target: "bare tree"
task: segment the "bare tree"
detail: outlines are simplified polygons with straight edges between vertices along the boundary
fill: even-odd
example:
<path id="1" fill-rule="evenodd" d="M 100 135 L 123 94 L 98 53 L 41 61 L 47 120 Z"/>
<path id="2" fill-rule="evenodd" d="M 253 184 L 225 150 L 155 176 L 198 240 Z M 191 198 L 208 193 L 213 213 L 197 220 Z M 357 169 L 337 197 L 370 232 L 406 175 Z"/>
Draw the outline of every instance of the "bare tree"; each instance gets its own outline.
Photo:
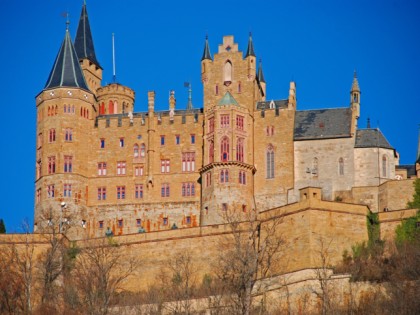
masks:
<path id="1" fill-rule="evenodd" d="M 226 238 L 222 241 L 220 245 L 224 250 L 220 251 L 219 260 L 215 267 L 215 272 L 221 282 L 226 287 L 223 291 L 227 292 L 230 302 L 230 306 L 235 314 L 250 315 L 252 308 L 252 295 L 254 289 L 260 292 L 266 290 L 264 281 L 260 281 L 256 288 L 257 280 L 262 280 L 271 275 L 276 266 L 279 261 L 281 247 L 284 242 L 281 236 L 278 228 L 282 220 L 282 216 L 272 217 L 268 217 L 262 221 L 257 219 L 257 214 L 253 211 L 247 214 L 244 222 L 240 222 L 244 217 L 243 213 L 233 210 L 229 210 L 225 213 L 225 219 L 231 231 Z"/>
<path id="2" fill-rule="evenodd" d="M 122 248 L 110 238 L 99 240 L 96 244 L 90 244 L 89 247 L 82 248 L 76 258 L 74 266 L 70 273 L 71 278 L 68 284 L 74 287 L 74 294 L 72 304 L 75 309 L 84 314 L 99 315 L 103 315 L 108 314 L 111 304 L 116 297 L 118 292 L 122 291 L 126 280 L 133 275 L 138 265 L 135 259 L 124 253 Z"/>

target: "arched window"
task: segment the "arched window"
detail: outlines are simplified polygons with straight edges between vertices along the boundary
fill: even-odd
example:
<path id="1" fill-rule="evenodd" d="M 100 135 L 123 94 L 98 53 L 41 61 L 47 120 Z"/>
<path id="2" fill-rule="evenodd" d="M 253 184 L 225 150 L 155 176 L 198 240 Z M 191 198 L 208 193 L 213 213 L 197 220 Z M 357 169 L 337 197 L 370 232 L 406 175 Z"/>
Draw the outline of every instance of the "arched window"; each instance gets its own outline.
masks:
<path id="1" fill-rule="evenodd" d="M 229 161 L 229 139 L 227 137 L 223 137 L 221 143 L 221 160 L 222 162 L 226 162 Z"/>
<path id="2" fill-rule="evenodd" d="M 387 177 L 387 159 L 386 155 L 383 155 L 382 160 L 382 177 Z"/>
<path id="3" fill-rule="evenodd" d="M 237 142 L 236 151 L 236 159 L 237 161 L 244 162 L 244 139 L 242 138 L 238 138 Z"/>
<path id="4" fill-rule="evenodd" d="M 115 113 L 114 112 L 114 105 L 111 99 L 109 102 L 109 104 L 108 113 L 111 114 Z"/>
<path id="5" fill-rule="evenodd" d="M 220 181 L 221 183 L 225 183 L 229 182 L 229 173 L 228 169 L 222 169 L 220 173 Z"/>
<path id="6" fill-rule="evenodd" d="M 118 105 L 117 101 L 114 101 L 114 113 L 118 113 Z"/>
<path id="7" fill-rule="evenodd" d="M 211 140 L 209 144 L 209 163 L 213 163 L 214 161 L 214 142 Z"/>
<path id="8" fill-rule="evenodd" d="M 342 157 L 340 157 L 339 160 L 339 175 L 342 175 L 340 176 L 344 175 L 344 161 Z"/>
<path id="9" fill-rule="evenodd" d="M 274 178 L 274 149 L 272 145 L 269 145 L 266 152 L 266 164 L 267 178 Z"/>
<path id="10" fill-rule="evenodd" d="M 144 143 L 142 145 L 141 143 L 140 150 L 140 155 L 141 157 L 145 157 L 145 155 L 146 147 Z"/>
<path id="11" fill-rule="evenodd" d="M 139 157 L 139 148 L 138 144 L 135 144 L 133 148 L 134 157 L 136 158 Z"/>
<path id="12" fill-rule="evenodd" d="M 232 63 L 229 61 L 227 61 L 224 66 L 224 82 L 231 82 L 232 80 Z"/>

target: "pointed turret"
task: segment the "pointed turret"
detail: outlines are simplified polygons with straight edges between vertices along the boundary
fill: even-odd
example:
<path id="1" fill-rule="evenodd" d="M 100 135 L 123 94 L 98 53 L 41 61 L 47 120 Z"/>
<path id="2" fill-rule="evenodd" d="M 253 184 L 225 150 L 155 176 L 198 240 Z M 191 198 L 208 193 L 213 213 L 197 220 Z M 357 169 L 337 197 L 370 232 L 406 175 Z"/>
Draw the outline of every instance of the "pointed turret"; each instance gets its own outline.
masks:
<path id="1" fill-rule="evenodd" d="M 252 34 L 250 31 L 249 35 L 248 46 L 247 51 L 245 57 L 246 58 L 250 56 L 256 57 L 253 44 L 252 38 Z"/>
<path id="2" fill-rule="evenodd" d="M 360 90 L 358 81 L 357 77 L 357 73 L 358 72 L 354 71 L 354 75 L 352 85 L 351 92 L 359 92 L 360 94 Z"/>
<path id="3" fill-rule="evenodd" d="M 207 59 L 212 61 L 213 60 L 209 49 L 208 38 L 207 34 L 206 36 L 205 45 L 203 55 L 201 61 L 203 61 Z"/>
<path id="4" fill-rule="evenodd" d="M 76 52 L 80 60 L 87 59 L 93 63 L 100 68 L 100 65 L 96 57 L 93 40 L 90 27 L 87 10 L 86 7 L 86 3 L 84 3 L 82 9 L 79 22 L 75 40 L 74 44 Z"/>
<path id="5" fill-rule="evenodd" d="M 68 22 L 67 24 L 66 33 L 50 74 L 44 89 L 49 89 L 59 87 L 76 87 L 84 89 L 89 90 L 87 85 L 81 68 L 79 64 L 77 55 L 74 47 L 71 40 L 68 26 Z"/>
<path id="6" fill-rule="evenodd" d="M 350 93 L 351 100 L 350 101 L 352 113 L 352 128 L 351 133 L 354 134 L 357 128 L 357 121 L 360 115 L 360 94 L 361 94 L 357 77 L 357 74 L 355 70 L 354 73 L 352 85 Z"/>
<path id="7" fill-rule="evenodd" d="M 257 76 L 260 83 L 265 83 L 265 79 L 263 74 L 262 63 L 261 59 L 260 58 L 258 72 Z"/>

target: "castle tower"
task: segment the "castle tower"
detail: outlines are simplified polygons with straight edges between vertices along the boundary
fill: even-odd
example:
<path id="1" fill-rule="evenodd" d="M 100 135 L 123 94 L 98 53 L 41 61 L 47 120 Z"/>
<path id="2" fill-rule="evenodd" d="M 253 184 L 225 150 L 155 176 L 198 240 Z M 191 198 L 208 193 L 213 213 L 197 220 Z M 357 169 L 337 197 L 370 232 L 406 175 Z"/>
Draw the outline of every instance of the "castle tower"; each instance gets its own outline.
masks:
<path id="1" fill-rule="evenodd" d="M 360 94 L 361 94 L 357 77 L 357 74 L 355 70 L 354 74 L 353 81 L 350 93 L 350 104 L 352 112 L 352 119 L 351 134 L 354 135 L 357 128 L 357 122 L 360 115 Z"/>
<path id="2" fill-rule="evenodd" d="M 82 9 L 79 22 L 75 40 L 74 45 L 85 78 L 90 90 L 96 95 L 96 90 L 100 87 L 102 78 L 102 68 L 99 63 L 96 57 L 93 40 L 92 36 L 86 7 L 86 3 L 84 3 Z"/>
<path id="3" fill-rule="evenodd" d="M 87 204 L 87 188 L 89 143 L 88 138 L 90 128 L 93 124 L 95 96 L 89 89 L 80 66 L 75 49 L 72 43 L 67 25 L 64 38 L 44 89 L 36 96 L 37 116 L 37 134 L 36 177 L 35 185 L 36 195 L 35 218 L 35 232 L 40 227 L 46 224 L 46 216 L 60 213 L 60 216 L 68 216 L 74 219 L 82 213 L 81 209 Z M 67 206 L 66 214 L 61 207 L 64 202 Z"/>
<path id="4" fill-rule="evenodd" d="M 201 171 L 202 194 L 201 225 L 222 223 L 228 215 L 248 216 L 255 208 L 253 198 L 254 155 L 253 122 L 254 109 L 256 102 L 263 99 L 260 86 L 256 77 L 255 66 L 255 55 L 251 36 L 248 45 L 248 49 L 244 59 L 232 36 L 225 36 L 213 61 L 208 48 L 207 38 L 202 60 L 202 74 L 204 90 L 204 146 L 203 167 Z"/>

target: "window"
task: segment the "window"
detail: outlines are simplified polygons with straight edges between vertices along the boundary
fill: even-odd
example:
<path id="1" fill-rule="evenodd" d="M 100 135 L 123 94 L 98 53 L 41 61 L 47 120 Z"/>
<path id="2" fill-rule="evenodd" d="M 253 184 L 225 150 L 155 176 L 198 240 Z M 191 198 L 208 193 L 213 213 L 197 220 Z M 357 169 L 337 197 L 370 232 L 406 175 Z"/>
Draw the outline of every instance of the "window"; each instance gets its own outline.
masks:
<path id="1" fill-rule="evenodd" d="M 53 185 L 48 185 L 47 188 L 47 194 L 48 198 L 54 198 L 55 196 L 55 186 Z"/>
<path id="2" fill-rule="evenodd" d="M 142 223 L 141 219 L 136 219 L 136 225 L 137 227 L 141 227 L 141 221 Z"/>
<path id="3" fill-rule="evenodd" d="M 237 115 L 236 118 L 236 128 L 239 130 L 244 130 L 244 116 Z"/>
<path id="4" fill-rule="evenodd" d="M 340 176 L 344 175 L 344 161 L 342 157 L 340 157 L 339 160 L 339 174 Z"/>
<path id="5" fill-rule="evenodd" d="M 169 183 L 163 183 L 161 187 L 161 197 L 169 197 L 170 195 L 170 188 Z"/>
<path id="6" fill-rule="evenodd" d="M 100 139 L 100 148 L 105 148 L 105 139 Z"/>
<path id="7" fill-rule="evenodd" d="M 274 134 L 274 126 L 267 126 L 266 128 L 266 132 L 267 136 L 273 136 Z"/>
<path id="8" fill-rule="evenodd" d="M 118 228 L 122 228 L 123 226 L 123 219 L 119 219 L 118 222 Z"/>
<path id="9" fill-rule="evenodd" d="M 142 145 L 141 143 L 140 150 L 140 157 L 145 157 L 145 155 L 146 147 L 144 143 Z"/>
<path id="10" fill-rule="evenodd" d="M 182 171 L 185 172 L 194 172 L 195 170 L 195 152 L 185 152 L 183 153 L 182 154 Z"/>
<path id="11" fill-rule="evenodd" d="M 144 167 L 142 166 L 136 166 L 135 169 L 134 173 L 136 177 L 139 176 L 143 176 L 144 174 Z"/>
<path id="12" fill-rule="evenodd" d="M 211 172 L 207 172 L 209 173 L 206 173 L 206 187 L 209 187 L 211 184 Z"/>
<path id="13" fill-rule="evenodd" d="M 223 137 L 221 143 L 221 160 L 222 162 L 226 162 L 229 161 L 229 139 L 227 137 Z"/>
<path id="14" fill-rule="evenodd" d="M 48 174 L 54 174 L 56 170 L 56 161 L 55 156 L 51 156 L 49 157 L 48 158 Z"/>
<path id="15" fill-rule="evenodd" d="M 117 163 L 117 175 L 125 175 L 126 173 L 126 162 L 124 161 L 120 161 L 118 162 Z"/>
<path id="16" fill-rule="evenodd" d="M 54 128 L 53 128 L 49 130 L 49 140 L 50 144 L 51 142 L 55 142 L 56 140 L 56 132 Z"/>
<path id="17" fill-rule="evenodd" d="M 73 169 L 72 166 L 72 156 L 64 156 L 64 172 L 67 173 L 71 173 Z"/>
<path id="18" fill-rule="evenodd" d="M 245 185 L 246 183 L 246 172 L 244 171 L 239 171 L 239 184 L 241 184 Z"/>
<path id="19" fill-rule="evenodd" d="M 98 175 L 100 176 L 104 176 L 106 175 L 106 171 L 107 163 L 105 162 L 101 162 L 99 163 L 98 164 Z"/>
<path id="20" fill-rule="evenodd" d="M 195 196 L 195 186 L 194 182 L 185 182 L 187 183 L 182 183 L 182 195 L 183 197 L 190 196 Z"/>
<path id="21" fill-rule="evenodd" d="M 215 87 L 215 94 L 218 95 L 219 93 L 219 88 L 217 84 Z"/>
<path id="22" fill-rule="evenodd" d="M 69 141 L 69 142 L 73 140 L 72 131 L 74 131 L 70 128 L 66 128 L 68 129 L 65 129 L 65 141 Z"/>
<path id="23" fill-rule="evenodd" d="M 230 124 L 229 123 L 229 115 L 227 114 L 222 114 L 220 118 L 221 118 L 220 122 L 221 128 L 228 128 Z"/>
<path id="24" fill-rule="evenodd" d="M 227 169 L 223 169 L 222 171 L 221 169 L 220 176 L 220 181 L 221 183 L 225 183 L 229 182 L 229 170 Z"/>
<path id="25" fill-rule="evenodd" d="M 178 145 L 180 144 L 180 135 L 176 135 L 175 138 L 175 144 Z"/>
<path id="26" fill-rule="evenodd" d="M 160 142 L 161 146 L 165 145 L 165 137 L 166 136 L 162 135 L 160 137 Z"/>
<path id="27" fill-rule="evenodd" d="M 266 173 L 267 171 L 266 177 L 269 179 L 274 178 L 274 149 L 272 145 L 269 145 L 269 146 L 266 152 Z"/>
<path id="28" fill-rule="evenodd" d="M 120 147 L 124 147 L 124 138 L 120 138 L 119 141 L 119 145 Z"/>
<path id="29" fill-rule="evenodd" d="M 311 172 L 314 176 L 318 176 L 318 159 L 316 156 L 313 160 L 312 165 L 312 172 Z"/>
<path id="30" fill-rule="evenodd" d="M 214 132 L 214 117 L 210 117 L 212 118 L 209 118 L 208 123 L 209 123 L 208 130 L 209 133 Z"/>
<path id="31" fill-rule="evenodd" d="M 236 160 L 242 162 L 244 162 L 244 140 L 243 138 L 239 138 L 237 139 L 236 154 Z"/>
<path id="32" fill-rule="evenodd" d="M 71 197 L 72 195 L 72 185 L 70 184 L 64 184 L 63 187 L 63 196 L 66 197 Z"/>
<path id="33" fill-rule="evenodd" d="M 161 159 L 161 173 L 169 173 L 170 171 L 170 160 L 168 159 Z"/>
<path id="34" fill-rule="evenodd" d="M 232 80 L 232 63 L 229 61 L 227 61 L 224 66 L 224 78 L 225 84 L 228 83 L 230 83 Z"/>
<path id="35" fill-rule="evenodd" d="M 99 229 L 103 229 L 104 227 L 104 221 L 99 221 L 98 224 Z"/>
<path id="36" fill-rule="evenodd" d="M 165 217 L 163 219 L 163 225 L 167 226 L 168 224 L 168 219 L 169 218 Z"/>
<path id="37" fill-rule="evenodd" d="M 209 163 L 213 163 L 214 161 L 214 141 L 212 140 L 210 140 L 209 145 Z"/>
<path id="38" fill-rule="evenodd" d="M 193 134 L 191 134 L 191 144 L 195 144 L 195 135 Z"/>
<path id="39" fill-rule="evenodd" d="M 41 200 L 41 188 L 38 188 L 36 192 L 36 203 L 39 203 Z"/>
<path id="40" fill-rule="evenodd" d="M 187 225 L 191 224 L 191 216 L 186 216 L 186 220 L 185 221 Z"/>
<path id="41" fill-rule="evenodd" d="M 228 206 L 227 203 L 222 203 L 222 209 L 223 211 L 227 211 L 228 210 Z"/>
<path id="42" fill-rule="evenodd" d="M 238 93 L 241 93 L 241 82 L 239 82 L 238 85 Z"/>
<path id="43" fill-rule="evenodd" d="M 117 199 L 125 199 L 125 186 L 117 186 Z"/>
<path id="44" fill-rule="evenodd" d="M 387 177 L 387 159 L 386 155 L 383 155 L 382 160 L 382 177 Z"/>
<path id="45" fill-rule="evenodd" d="M 143 185 L 141 184 L 136 184 L 135 187 L 135 198 L 138 199 L 144 198 L 143 197 Z"/>
<path id="46" fill-rule="evenodd" d="M 139 157 L 139 147 L 136 143 L 133 148 L 133 154 L 135 158 Z"/>
<path id="47" fill-rule="evenodd" d="M 106 187 L 98 187 L 98 200 L 106 200 Z"/>

